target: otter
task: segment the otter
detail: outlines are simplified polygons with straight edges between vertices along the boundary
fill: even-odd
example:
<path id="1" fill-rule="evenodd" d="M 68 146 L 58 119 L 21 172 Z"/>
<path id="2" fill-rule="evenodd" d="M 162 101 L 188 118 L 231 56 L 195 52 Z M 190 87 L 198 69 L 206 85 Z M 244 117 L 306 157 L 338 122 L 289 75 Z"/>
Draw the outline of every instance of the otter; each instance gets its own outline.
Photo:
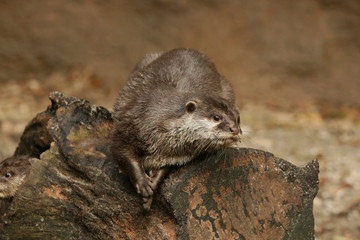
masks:
<path id="1" fill-rule="evenodd" d="M 21 155 L 19 156 L 15 156 L 5 159 L 0 162 L 0 228 L 2 224 L 4 216 L 14 197 L 19 188 L 25 181 L 29 173 L 31 164 L 30 163 L 30 157 Z"/>
<path id="2" fill-rule="evenodd" d="M 30 165 L 31 167 L 30 161 L 31 157 L 27 156 L 19 155 L 21 156 L 15 156 L 7 158 L 0 162 L 0 199 L 8 199 L 13 197 L 17 191 L 20 186 L 25 182 L 25 179 L 28 174 L 30 170 Z"/>
<path id="3" fill-rule="evenodd" d="M 118 95 L 114 107 L 114 123 L 111 148 L 113 158 L 118 162 L 119 168 L 128 175 L 138 194 L 142 196 L 144 209 L 149 210 L 153 199 L 153 195 L 162 179 L 172 166 L 180 166 L 189 162 L 200 154 L 220 150 L 239 142 L 241 132 L 239 111 L 235 105 L 234 92 L 226 78 L 219 74 L 215 66 L 207 56 L 195 50 L 180 48 L 164 53 L 157 53 L 146 55 L 136 66 Z"/>

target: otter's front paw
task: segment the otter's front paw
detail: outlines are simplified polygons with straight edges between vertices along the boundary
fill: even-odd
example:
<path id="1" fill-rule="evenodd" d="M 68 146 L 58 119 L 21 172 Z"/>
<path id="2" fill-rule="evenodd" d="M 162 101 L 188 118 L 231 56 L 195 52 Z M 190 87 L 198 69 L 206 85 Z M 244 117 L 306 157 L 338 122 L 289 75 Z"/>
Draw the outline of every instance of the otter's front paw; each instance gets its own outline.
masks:
<path id="1" fill-rule="evenodd" d="M 143 204 L 143 208 L 148 211 L 150 209 L 153 198 L 154 191 L 152 188 L 152 184 L 151 179 L 147 174 L 145 178 L 138 179 L 138 180 L 135 185 L 136 189 L 138 194 L 142 196 Z"/>
<path id="2" fill-rule="evenodd" d="M 153 196 L 147 198 L 143 197 L 143 208 L 147 211 L 149 211 L 153 200 Z"/>
<path id="3" fill-rule="evenodd" d="M 138 194 L 140 194 L 143 198 L 147 198 L 152 197 L 154 192 L 153 191 L 151 185 L 151 181 L 149 177 L 145 177 L 147 178 L 142 178 L 137 181 L 135 185 Z"/>

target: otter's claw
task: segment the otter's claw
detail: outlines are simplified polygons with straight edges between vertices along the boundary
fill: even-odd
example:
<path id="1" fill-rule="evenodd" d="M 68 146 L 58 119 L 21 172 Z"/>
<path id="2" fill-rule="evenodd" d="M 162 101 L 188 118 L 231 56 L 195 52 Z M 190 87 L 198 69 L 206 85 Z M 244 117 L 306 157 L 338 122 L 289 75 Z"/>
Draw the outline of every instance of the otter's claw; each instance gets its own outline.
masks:
<path id="1" fill-rule="evenodd" d="M 153 200 L 153 196 L 149 197 L 151 198 L 143 198 L 143 207 L 146 211 L 150 210 L 151 205 Z"/>

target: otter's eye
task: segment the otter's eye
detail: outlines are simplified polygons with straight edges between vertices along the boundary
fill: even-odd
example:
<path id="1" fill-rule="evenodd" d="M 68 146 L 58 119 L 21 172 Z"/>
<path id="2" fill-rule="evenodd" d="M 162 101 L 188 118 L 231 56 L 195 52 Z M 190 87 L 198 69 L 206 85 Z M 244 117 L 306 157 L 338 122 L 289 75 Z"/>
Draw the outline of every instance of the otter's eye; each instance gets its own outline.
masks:
<path id="1" fill-rule="evenodd" d="M 217 115 L 214 115 L 213 118 L 215 122 L 217 122 L 221 120 L 221 117 Z"/>
<path id="2" fill-rule="evenodd" d="M 11 174 L 10 173 L 6 173 L 4 174 L 5 178 L 7 178 L 11 177 Z"/>

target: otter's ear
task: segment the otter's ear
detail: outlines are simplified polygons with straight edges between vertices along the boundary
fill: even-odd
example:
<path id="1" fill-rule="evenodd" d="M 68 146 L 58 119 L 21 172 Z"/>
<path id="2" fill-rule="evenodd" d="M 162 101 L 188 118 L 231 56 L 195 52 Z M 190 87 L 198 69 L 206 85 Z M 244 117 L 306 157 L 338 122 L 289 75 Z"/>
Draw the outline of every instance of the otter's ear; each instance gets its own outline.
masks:
<path id="1" fill-rule="evenodd" d="M 186 103 L 186 110 L 189 114 L 190 113 L 194 112 L 197 106 L 197 103 L 193 101 L 190 101 Z"/>

